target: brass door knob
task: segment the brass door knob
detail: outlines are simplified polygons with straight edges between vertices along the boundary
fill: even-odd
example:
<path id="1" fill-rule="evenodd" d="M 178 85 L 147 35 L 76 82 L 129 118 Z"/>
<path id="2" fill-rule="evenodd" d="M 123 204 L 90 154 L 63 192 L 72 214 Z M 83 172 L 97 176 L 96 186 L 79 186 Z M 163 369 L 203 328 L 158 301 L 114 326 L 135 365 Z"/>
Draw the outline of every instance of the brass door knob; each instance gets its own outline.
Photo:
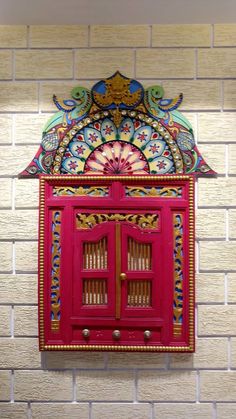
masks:
<path id="1" fill-rule="evenodd" d="M 113 339 L 118 340 L 119 340 L 121 336 L 121 332 L 118 330 L 114 330 L 112 334 L 113 338 Z"/>
<path id="2" fill-rule="evenodd" d="M 145 330 L 144 333 L 144 338 L 148 340 L 149 339 L 151 338 L 152 334 L 150 330 Z"/>
<path id="3" fill-rule="evenodd" d="M 89 338 L 90 336 L 90 330 L 88 329 L 83 329 L 82 334 L 84 338 Z"/>
<path id="4" fill-rule="evenodd" d="M 122 281 L 127 279 L 127 275 L 125 273 L 121 273 L 120 276 L 120 280 L 122 280 Z"/>

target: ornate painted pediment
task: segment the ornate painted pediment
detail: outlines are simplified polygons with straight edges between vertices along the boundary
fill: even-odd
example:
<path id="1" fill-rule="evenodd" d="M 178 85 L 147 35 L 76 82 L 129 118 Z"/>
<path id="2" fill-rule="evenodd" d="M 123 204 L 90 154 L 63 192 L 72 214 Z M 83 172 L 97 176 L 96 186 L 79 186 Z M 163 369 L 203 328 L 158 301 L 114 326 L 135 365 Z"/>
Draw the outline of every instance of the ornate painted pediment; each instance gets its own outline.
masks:
<path id="1" fill-rule="evenodd" d="M 31 163 L 19 176 L 24 177 L 36 177 L 40 174 L 69 174 L 78 175 L 83 174 L 106 175 L 123 174 L 127 175 L 160 174 L 191 174 L 198 175 L 215 173 L 204 160 L 196 146 L 192 127 L 188 120 L 177 110 L 183 99 L 182 93 L 174 99 L 164 99 L 164 89 L 160 86 L 152 86 L 145 89 L 137 80 L 128 78 L 117 72 L 111 77 L 101 80 L 94 85 L 91 90 L 79 86 L 74 88 L 71 93 L 72 98 L 65 100 L 53 96 L 53 100 L 58 110 L 49 120 L 44 128 L 41 144 L 37 153 Z"/>

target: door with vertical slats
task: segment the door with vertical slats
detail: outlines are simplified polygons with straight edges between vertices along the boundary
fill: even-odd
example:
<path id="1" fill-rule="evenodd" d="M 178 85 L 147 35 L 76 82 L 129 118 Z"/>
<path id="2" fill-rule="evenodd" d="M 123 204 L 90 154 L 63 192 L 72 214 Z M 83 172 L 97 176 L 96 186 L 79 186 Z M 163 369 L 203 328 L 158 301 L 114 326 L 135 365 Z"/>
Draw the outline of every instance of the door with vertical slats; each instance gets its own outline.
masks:
<path id="1" fill-rule="evenodd" d="M 162 261 L 161 246 L 159 238 L 160 233 L 156 232 L 145 231 L 140 228 L 125 224 L 121 230 L 121 240 L 122 258 L 121 269 L 125 276 L 125 280 L 122 280 L 121 295 L 121 317 L 148 317 L 157 316 L 159 313 L 160 292 L 159 281 Z"/>
<path id="2" fill-rule="evenodd" d="M 114 226 L 108 223 L 104 223 L 91 229 L 76 232 L 76 249 L 74 261 L 74 270 L 75 274 L 74 281 L 74 297 L 73 312 L 75 315 L 92 316 L 96 315 L 103 316 L 114 315 L 115 306 L 114 283 L 115 270 L 114 263 L 115 254 L 114 243 Z"/>
<path id="3" fill-rule="evenodd" d="M 159 232 L 152 232 L 127 222 L 117 221 L 104 222 L 90 229 L 80 230 L 76 233 L 77 248 L 74 261 L 75 271 L 74 288 L 75 286 L 73 310 L 74 315 L 93 316 L 111 316 L 116 320 L 134 317 L 152 317 L 158 315 L 160 295 L 158 288 L 158 279 L 162 261 L 159 236 Z"/>

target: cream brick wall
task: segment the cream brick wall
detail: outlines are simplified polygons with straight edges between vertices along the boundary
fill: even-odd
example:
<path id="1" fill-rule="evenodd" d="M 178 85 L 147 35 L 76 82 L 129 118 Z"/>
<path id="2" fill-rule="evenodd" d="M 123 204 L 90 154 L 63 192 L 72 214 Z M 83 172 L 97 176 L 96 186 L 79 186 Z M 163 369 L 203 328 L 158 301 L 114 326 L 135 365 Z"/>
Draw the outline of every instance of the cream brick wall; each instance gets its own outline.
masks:
<path id="1" fill-rule="evenodd" d="M 236 24 L 198 25 L 158 25 L 92 26 L 0 26 L 0 262 L 0 419 L 45 419 L 53 417 L 60 419 L 189 419 L 235 419 L 236 413 L 236 169 Z M 181 108 L 185 116 L 191 121 L 200 150 L 219 176 L 214 178 L 200 178 L 196 186 L 198 209 L 196 213 L 196 248 L 197 342 L 195 354 L 156 354 L 59 352 L 39 353 L 37 335 L 37 227 L 38 181 L 33 179 L 17 180 L 17 174 L 27 166 L 37 150 L 44 124 L 56 109 L 51 100 L 54 93 L 61 98 L 69 98 L 71 89 L 78 84 L 89 88 L 97 80 L 110 75 L 118 69 L 128 76 L 138 78 L 145 86 L 162 83 L 167 97 L 175 97 L 182 91 L 185 97 Z"/>

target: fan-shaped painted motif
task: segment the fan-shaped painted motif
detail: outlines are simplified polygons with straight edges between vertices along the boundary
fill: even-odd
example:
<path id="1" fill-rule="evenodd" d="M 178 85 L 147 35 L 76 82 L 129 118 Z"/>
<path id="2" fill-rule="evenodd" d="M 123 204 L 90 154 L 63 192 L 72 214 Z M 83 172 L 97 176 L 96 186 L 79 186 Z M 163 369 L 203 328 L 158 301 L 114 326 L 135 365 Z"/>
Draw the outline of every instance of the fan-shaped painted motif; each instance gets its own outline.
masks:
<path id="1" fill-rule="evenodd" d="M 110 142 L 99 147 L 92 153 L 86 163 L 85 167 L 84 172 L 88 174 L 128 174 L 132 175 L 137 174 L 149 174 L 149 169 L 147 161 L 144 156 L 140 151 L 140 150 L 133 145 L 132 144 L 119 141 L 113 141 L 115 142 Z"/>

